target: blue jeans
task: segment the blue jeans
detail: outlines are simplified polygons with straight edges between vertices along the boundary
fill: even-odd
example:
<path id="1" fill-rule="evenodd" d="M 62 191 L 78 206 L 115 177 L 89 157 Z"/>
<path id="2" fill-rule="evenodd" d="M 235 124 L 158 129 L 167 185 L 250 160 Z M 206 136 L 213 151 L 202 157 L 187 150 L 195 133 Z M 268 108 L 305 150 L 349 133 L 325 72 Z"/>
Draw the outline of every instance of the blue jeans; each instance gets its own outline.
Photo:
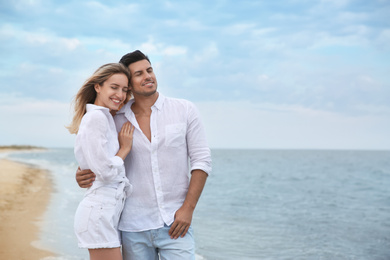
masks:
<path id="1" fill-rule="evenodd" d="M 170 226 L 164 226 L 164 227 L 157 229 L 138 232 L 130 232 L 122 231 L 122 252 L 124 260 L 160 260 L 195 260 L 195 245 L 192 228 L 191 226 L 184 237 L 180 237 L 177 239 L 171 239 L 168 233 Z"/>

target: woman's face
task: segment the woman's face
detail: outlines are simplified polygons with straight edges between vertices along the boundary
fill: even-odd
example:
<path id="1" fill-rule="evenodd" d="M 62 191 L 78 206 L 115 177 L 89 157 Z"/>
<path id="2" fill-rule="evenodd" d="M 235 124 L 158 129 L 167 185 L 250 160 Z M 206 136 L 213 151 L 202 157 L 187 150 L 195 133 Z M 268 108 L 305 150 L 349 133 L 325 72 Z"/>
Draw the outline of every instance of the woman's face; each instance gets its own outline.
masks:
<path id="1" fill-rule="evenodd" d="M 110 109 L 110 110 L 118 110 L 120 105 L 125 101 L 128 89 L 128 77 L 124 74 L 114 74 L 106 80 L 102 85 L 95 85 L 95 89 L 97 93 L 97 96 L 95 100 L 95 105 L 102 106 Z"/>

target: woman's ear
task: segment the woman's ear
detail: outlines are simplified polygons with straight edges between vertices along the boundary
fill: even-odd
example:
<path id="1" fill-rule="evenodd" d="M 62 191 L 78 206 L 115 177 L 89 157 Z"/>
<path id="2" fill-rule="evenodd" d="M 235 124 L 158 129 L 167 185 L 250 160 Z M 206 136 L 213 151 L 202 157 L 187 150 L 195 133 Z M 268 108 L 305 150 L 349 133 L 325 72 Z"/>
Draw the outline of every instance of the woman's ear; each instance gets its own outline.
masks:
<path id="1" fill-rule="evenodd" d="M 95 90 L 98 94 L 100 91 L 101 86 L 99 84 L 95 84 L 94 87 Z"/>

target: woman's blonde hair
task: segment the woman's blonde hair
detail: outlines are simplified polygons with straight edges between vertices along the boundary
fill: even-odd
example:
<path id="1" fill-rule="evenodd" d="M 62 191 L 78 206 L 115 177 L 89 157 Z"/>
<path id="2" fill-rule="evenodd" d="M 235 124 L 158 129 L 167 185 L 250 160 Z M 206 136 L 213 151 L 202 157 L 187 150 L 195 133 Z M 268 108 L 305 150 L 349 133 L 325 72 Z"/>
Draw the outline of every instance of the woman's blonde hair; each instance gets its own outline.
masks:
<path id="1" fill-rule="evenodd" d="M 128 79 L 128 84 L 130 87 L 130 73 L 128 69 L 123 64 L 117 63 L 109 63 L 104 65 L 103 65 L 96 70 L 91 77 L 87 79 L 78 92 L 75 97 L 73 101 L 74 109 L 74 115 L 72 121 L 70 125 L 66 127 L 71 134 L 77 134 L 82 118 L 86 112 L 86 104 L 94 104 L 97 94 L 95 90 L 95 85 L 98 84 L 102 86 L 105 81 L 115 74 L 125 74 Z M 132 91 L 128 90 L 126 98 L 125 103 L 131 98 L 131 92 Z"/>

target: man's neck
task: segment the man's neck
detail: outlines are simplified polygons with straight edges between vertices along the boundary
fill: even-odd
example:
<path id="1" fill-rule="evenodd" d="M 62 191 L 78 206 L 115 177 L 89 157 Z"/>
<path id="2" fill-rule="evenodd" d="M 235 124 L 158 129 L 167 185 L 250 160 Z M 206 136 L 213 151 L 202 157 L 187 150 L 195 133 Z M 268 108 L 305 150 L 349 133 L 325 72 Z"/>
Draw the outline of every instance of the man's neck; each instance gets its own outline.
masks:
<path id="1" fill-rule="evenodd" d="M 159 93 L 157 92 L 153 94 L 153 95 L 145 97 L 146 96 L 141 96 L 135 95 L 134 98 L 134 102 L 132 105 L 132 109 L 135 114 L 150 114 L 151 112 L 151 108 L 155 103 L 157 100 L 159 96 Z"/>

